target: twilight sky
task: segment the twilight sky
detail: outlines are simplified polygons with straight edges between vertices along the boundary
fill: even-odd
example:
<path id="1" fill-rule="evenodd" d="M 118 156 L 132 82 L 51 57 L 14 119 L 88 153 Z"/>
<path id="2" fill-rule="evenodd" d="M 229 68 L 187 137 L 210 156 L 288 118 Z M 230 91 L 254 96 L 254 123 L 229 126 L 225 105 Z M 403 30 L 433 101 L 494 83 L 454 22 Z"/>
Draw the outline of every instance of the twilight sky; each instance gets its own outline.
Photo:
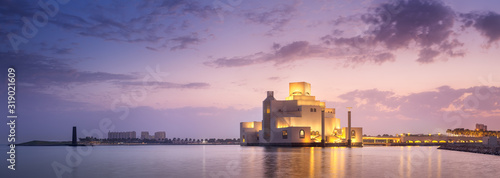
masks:
<path id="1" fill-rule="evenodd" d="M 52 0 L 32 1 L 2 0 L 0 4 L 0 63 L 3 71 L 0 76 L 6 85 L 7 66 L 15 66 L 17 76 L 17 137 L 19 141 L 40 140 L 70 140 L 72 125 L 78 126 L 80 137 L 87 131 L 95 136 L 106 135 L 109 129 L 116 131 L 167 131 L 167 137 L 196 138 L 237 138 L 239 131 L 239 121 L 261 121 L 261 105 L 268 91 L 275 91 L 275 99 L 286 99 L 289 82 L 307 81 L 312 85 L 312 95 L 336 110 L 342 126 L 346 126 L 347 106 L 353 106 L 353 126 L 363 127 L 364 133 L 369 135 L 407 133 L 443 133 L 446 129 L 459 127 L 473 129 L 476 123 L 487 123 L 489 130 L 500 130 L 500 0 L 471 1 L 465 0 L 421 0 L 399 1 L 372 0 L 328 1 L 258 1 L 236 0 L 192 1 L 175 0 L 165 1 L 58 1 Z M 0 87 L 2 99 L 7 100 L 7 87 Z M 2 135 L 9 135 L 6 125 L 0 127 Z"/>

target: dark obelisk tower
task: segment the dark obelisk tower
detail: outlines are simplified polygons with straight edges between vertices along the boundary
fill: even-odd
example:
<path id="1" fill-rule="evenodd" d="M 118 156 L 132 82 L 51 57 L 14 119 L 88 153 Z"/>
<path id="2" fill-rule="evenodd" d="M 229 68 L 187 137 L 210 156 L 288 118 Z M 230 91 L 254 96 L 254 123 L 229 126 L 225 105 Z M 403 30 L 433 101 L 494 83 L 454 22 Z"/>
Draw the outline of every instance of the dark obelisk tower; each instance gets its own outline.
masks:
<path id="1" fill-rule="evenodd" d="M 77 146 L 77 133 L 76 126 L 73 126 L 72 139 L 72 146 Z"/>
<path id="2" fill-rule="evenodd" d="M 350 109 L 353 107 L 347 107 L 348 109 L 348 126 L 347 133 L 348 131 L 347 135 L 348 139 L 347 140 L 348 147 L 351 147 L 352 142 L 351 137 L 351 113 Z"/>

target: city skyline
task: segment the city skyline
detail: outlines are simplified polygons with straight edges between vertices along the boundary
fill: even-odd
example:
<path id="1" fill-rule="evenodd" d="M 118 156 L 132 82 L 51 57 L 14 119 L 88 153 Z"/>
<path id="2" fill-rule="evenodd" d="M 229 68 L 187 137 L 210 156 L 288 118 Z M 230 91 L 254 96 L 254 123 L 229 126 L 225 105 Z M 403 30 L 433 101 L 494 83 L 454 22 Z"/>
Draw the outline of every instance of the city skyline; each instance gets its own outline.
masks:
<path id="1" fill-rule="evenodd" d="M 82 131 L 96 131 L 105 135 L 110 130 L 114 132 L 134 130 L 165 130 L 171 138 L 238 138 L 240 122 L 260 121 L 262 117 L 262 102 L 267 91 L 274 91 L 275 99 L 284 100 L 288 95 L 287 87 L 289 82 L 308 82 L 315 86 L 311 92 L 329 108 L 335 108 L 342 125 L 346 125 L 348 107 L 352 107 L 352 124 L 363 128 L 363 133 L 370 135 L 408 133 L 445 133 L 447 129 L 462 128 L 471 129 L 478 123 L 487 125 L 489 130 L 500 130 L 500 59 L 500 18 L 499 1 L 431 0 L 405 1 L 371 0 L 355 1 L 214 1 L 134 1 L 126 4 L 112 1 L 94 2 L 70 1 L 64 4 L 57 1 L 43 1 L 42 5 L 29 1 L 4 1 L 0 3 L 1 26 L 0 59 L 4 71 L 11 66 L 16 69 L 17 135 L 18 143 L 33 140 L 71 140 L 71 127 L 77 125 L 80 138 Z M 2 98 L 7 98 L 7 87 L 1 87 Z M 3 71 L 0 75 L 6 84 L 7 72 Z M 7 127 L 1 127 L 1 132 L 8 133 Z"/>

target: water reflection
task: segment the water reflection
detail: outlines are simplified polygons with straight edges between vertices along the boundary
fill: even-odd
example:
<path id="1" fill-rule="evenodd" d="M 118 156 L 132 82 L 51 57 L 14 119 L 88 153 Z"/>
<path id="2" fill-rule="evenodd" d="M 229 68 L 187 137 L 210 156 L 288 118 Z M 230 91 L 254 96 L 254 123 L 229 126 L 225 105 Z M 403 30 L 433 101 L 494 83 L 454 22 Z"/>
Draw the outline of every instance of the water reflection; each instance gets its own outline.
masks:
<path id="1" fill-rule="evenodd" d="M 406 173 L 406 177 L 410 178 L 411 176 L 411 164 L 412 166 L 411 162 L 412 164 L 411 159 L 411 155 L 412 157 L 411 150 L 412 146 L 408 146 L 406 151 L 407 160 L 406 164 L 407 166 L 405 171 Z"/>
<path id="2" fill-rule="evenodd" d="M 71 167 L 72 172 L 65 173 L 63 177 L 176 177 L 323 177 L 475 177 L 498 177 L 500 173 L 500 160 L 497 156 L 442 150 L 438 150 L 434 147 L 383 147 L 343 148 L 334 147 L 328 148 L 247 147 L 227 145 L 187 146 L 182 145 L 174 146 L 104 146 L 94 147 L 91 154 L 82 158 L 82 162 L 76 167 Z M 66 165 L 66 156 L 68 152 L 66 147 L 19 147 L 16 163 L 16 168 L 23 171 L 8 172 L 8 173 L 0 171 L 0 177 L 56 177 L 55 172 L 51 165 L 56 162 Z M 6 167 L 7 162 L 0 162 L 0 166 Z M 6 147 L 0 150 L 6 152 Z M 73 153 L 75 148 L 69 148 Z"/>
<path id="3" fill-rule="evenodd" d="M 301 177 L 379 177 L 441 177 L 441 152 L 437 151 L 436 147 L 376 147 L 354 148 L 331 147 L 325 148 L 314 147 L 300 148 L 276 147 L 264 147 L 262 157 L 263 161 L 261 174 L 252 174 L 255 176 L 262 177 L 280 177 L 284 176 Z"/>
<path id="4" fill-rule="evenodd" d="M 289 176 L 296 177 L 315 177 L 328 175 L 330 177 L 345 177 L 346 167 L 348 172 L 357 169 L 351 164 L 346 164 L 346 161 L 355 162 L 350 150 L 345 148 L 318 148 L 316 147 L 302 148 L 270 147 L 264 147 L 263 161 L 264 160 L 262 165 L 264 177 Z"/>
<path id="5" fill-rule="evenodd" d="M 437 156 L 437 177 L 440 178 L 441 176 L 441 161 L 442 163 L 441 156 L 441 151 L 443 150 L 436 150 Z"/>
<path id="6" fill-rule="evenodd" d="M 266 147 L 265 150 L 264 164 L 262 165 L 265 165 L 264 170 L 264 176 L 267 177 L 275 177 L 275 171 L 279 168 L 276 160 L 276 156 L 278 152 L 277 150 L 281 149 L 282 148 Z M 268 165 L 270 166 L 265 166 Z"/>

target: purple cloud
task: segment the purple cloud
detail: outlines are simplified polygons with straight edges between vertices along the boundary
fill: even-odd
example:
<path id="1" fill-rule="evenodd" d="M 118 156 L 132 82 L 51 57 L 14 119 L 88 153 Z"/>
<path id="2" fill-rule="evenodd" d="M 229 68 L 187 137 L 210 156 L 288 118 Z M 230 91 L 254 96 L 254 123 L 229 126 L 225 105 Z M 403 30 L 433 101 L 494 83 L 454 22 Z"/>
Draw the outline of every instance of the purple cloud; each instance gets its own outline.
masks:
<path id="1" fill-rule="evenodd" d="M 156 88 L 171 89 L 206 89 L 210 87 L 210 83 L 200 82 L 183 83 L 165 82 L 149 82 L 145 83 L 140 81 L 118 81 L 113 83 L 120 85 L 124 87 L 135 86 L 142 86 L 146 85 L 151 86 Z"/>
<path id="2" fill-rule="evenodd" d="M 2 58 L 2 62 L 23 70 L 18 72 L 19 81 L 23 83 L 43 88 L 55 85 L 60 86 L 66 86 L 70 84 L 83 84 L 96 82 L 119 81 L 128 81 L 137 79 L 137 77 L 133 75 L 121 74 L 116 74 L 105 72 L 98 72 L 80 71 L 70 66 L 62 59 L 55 58 L 33 53 L 29 54 L 22 52 L 16 54 L 12 52 L 0 52 L 0 58 Z"/>
<path id="3" fill-rule="evenodd" d="M 366 25 L 366 29 L 357 29 L 362 31 L 353 37 L 337 37 L 337 35 L 327 35 L 321 38 L 324 44 L 329 45 L 333 45 L 344 48 L 344 51 L 350 51 L 355 50 L 352 54 L 351 60 L 370 58 L 377 64 L 394 60 L 389 51 L 409 48 L 411 44 L 415 44 L 411 47 L 421 50 L 419 56 L 416 61 L 420 63 L 429 63 L 434 62 L 439 55 L 446 55 L 451 57 L 462 56 L 465 54 L 459 49 L 463 44 L 459 42 L 451 35 L 455 33 L 453 30 L 453 26 L 456 20 L 455 12 L 448 6 L 444 5 L 441 1 L 427 0 L 416 0 L 412 1 L 395 1 L 381 4 L 374 8 L 370 12 L 357 17 Z M 345 19 L 353 19 L 354 17 L 347 18 L 343 17 L 334 22 L 337 24 L 348 23 Z M 380 60 L 380 56 L 385 56 L 384 60 Z M 376 51 L 372 49 L 380 48 Z"/>
<path id="4" fill-rule="evenodd" d="M 333 50 L 317 45 L 312 45 L 306 41 L 296 41 L 289 44 L 282 46 L 275 43 L 273 46 L 273 52 L 266 53 L 262 52 L 251 55 L 239 57 L 225 58 L 219 58 L 215 60 L 209 61 L 204 63 L 205 65 L 219 68 L 222 67 L 237 67 L 244 66 L 272 61 L 275 65 L 279 65 L 292 62 L 293 61 L 306 59 L 310 57 L 321 57 L 323 58 L 335 54 Z"/>
<path id="5" fill-rule="evenodd" d="M 178 45 L 171 48 L 171 50 L 175 50 L 184 49 L 188 48 L 188 46 L 195 45 L 200 43 L 205 40 L 199 38 L 197 33 L 192 33 L 194 34 L 183 36 L 182 36 L 171 39 L 169 40 Z"/>
<path id="6" fill-rule="evenodd" d="M 500 92 L 500 88 L 491 86 L 478 86 L 467 88 L 454 89 L 447 86 L 442 86 L 433 91 L 427 91 L 402 95 L 398 95 L 391 91 L 382 91 L 377 89 L 365 90 L 357 90 L 346 93 L 339 96 L 342 101 L 338 102 L 334 102 L 334 106 L 352 106 L 355 113 L 356 123 L 365 126 L 369 124 L 368 132 L 376 132 L 377 127 L 386 129 L 390 133 L 413 132 L 417 131 L 422 132 L 433 132 L 437 129 L 451 129 L 458 127 L 472 128 L 475 123 L 484 123 L 492 125 L 496 125 L 500 124 Z M 378 124 L 380 120 L 384 120 L 385 124 Z M 388 121 L 392 122 L 390 127 L 386 125 Z M 406 129 L 393 128 L 400 126 Z M 408 125 L 413 125 L 409 129 Z"/>
<path id="7" fill-rule="evenodd" d="M 197 44 L 203 41 L 199 36 L 208 35 L 203 31 L 196 31 L 186 32 L 189 28 L 192 20 L 205 20 L 211 17 L 216 17 L 217 15 L 211 4 L 197 1 L 142 1 L 135 6 L 124 8 L 122 3 L 111 2 L 111 4 L 105 4 L 93 2 L 85 2 L 83 6 L 88 6 L 93 8 L 83 8 L 74 12 L 60 12 L 54 17 L 49 19 L 50 23 L 73 33 L 89 37 L 93 37 L 111 41 L 133 43 L 145 43 L 146 49 L 157 48 L 169 48 L 173 50 L 187 49 L 187 46 Z M 19 14 L 14 13 L 26 14 L 25 9 L 13 8 L 13 4 L 6 3 L 0 4 L 0 8 L 13 9 L 0 15 L 0 17 L 7 19 Z M 13 25 L 24 24 L 18 18 Z M 78 15 L 79 13 L 91 15 Z M 188 34 L 198 34 L 194 36 Z"/>
<path id="8" fill-rule="evenodd" d="M 434 62 L 434 58 L 440 54 L 440 52 L 438 51 L 426 48 L 420 50 L 419 57 L 417 60 L 419 63 L 430 63 Z"/>
<path id="9" fill-rule="evenodd" d="M 283 29 L 293 18 L 297 14 L 297 9 L 296 7 L 297 3 L 292 4 L 280 4 L 268 9 L 263 7 L 261 8 L 255 8 L 248 11 L 243 14 L 244 18 L 246 18 L 249 22 L 266 25 L 272 27 L 266 35 L 273 35 L 274 33 L 283 31 Z"/>
<path id="10" fill-rule="evenodd" d="M 459 15 L 462 17 L 462 22 L 464 23 L 463 27 L 468 27 L 472 26 L 482 34 L 480 35 L 482 35 L 488 39 L 488 43 L 492 43 L 498 41 L 500 38 L 500 14 L 498 14 L 494 12 L 472 12 L 474 13 L 463 14 Z"/>

